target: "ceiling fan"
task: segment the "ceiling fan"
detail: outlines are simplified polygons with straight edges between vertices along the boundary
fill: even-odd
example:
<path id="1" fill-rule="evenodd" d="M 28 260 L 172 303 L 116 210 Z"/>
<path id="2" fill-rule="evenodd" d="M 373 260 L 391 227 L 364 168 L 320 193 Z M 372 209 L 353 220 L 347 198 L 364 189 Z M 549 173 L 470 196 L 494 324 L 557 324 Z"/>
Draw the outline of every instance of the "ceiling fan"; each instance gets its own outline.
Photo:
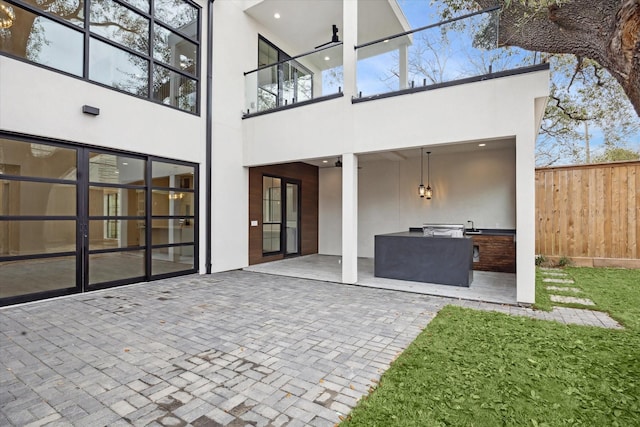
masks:
<path id="1" fill-rule="evenodd" d="M 342 162 L 340 158 L 334 163 L 334 166 L 338 168 L 342 168 Z M 362 169 L 362 166 L 358 166 L 358 169 Z"/>
<path id="2" fill-rule="evenodd" d="M 315 49 L 318 49 L 334 43 L 338 43 L 340 40 L 339 41 L 338 30 L 339 32 L 337 25 L 333 24 L 332 26 L 332 30 L 333 34 L 331 39 L 332 40 L 328 42 L 315 47 Z"/>

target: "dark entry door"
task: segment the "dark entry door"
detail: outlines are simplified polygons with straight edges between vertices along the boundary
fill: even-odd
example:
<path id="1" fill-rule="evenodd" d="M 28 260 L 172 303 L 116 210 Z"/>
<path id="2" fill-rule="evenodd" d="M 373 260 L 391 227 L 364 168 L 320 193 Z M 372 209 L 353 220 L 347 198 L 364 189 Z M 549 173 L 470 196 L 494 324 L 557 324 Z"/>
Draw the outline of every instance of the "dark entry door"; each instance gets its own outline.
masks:
<path id="1" fill-rule="evenodd" d="M 264 175 L 263 180 L 263 254 L 268 255 L 282 254 L 287 257 L 301 254 L 301 229 L 300 225 L 301 205 L 301 186 L 299 181 L 286 178 L 268 176 Z"/>

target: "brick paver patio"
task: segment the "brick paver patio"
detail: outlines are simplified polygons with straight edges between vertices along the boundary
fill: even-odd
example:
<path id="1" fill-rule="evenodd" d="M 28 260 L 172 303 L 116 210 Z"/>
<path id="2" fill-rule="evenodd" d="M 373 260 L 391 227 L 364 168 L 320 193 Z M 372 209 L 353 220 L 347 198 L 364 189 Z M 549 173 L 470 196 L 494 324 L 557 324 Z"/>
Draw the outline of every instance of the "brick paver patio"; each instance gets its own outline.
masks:
<path id="1" fill-rule="evenodd" d="M 67 425 L 90 426 L 144 425 L 161 426 L 248 426 L 332 426 L 351 410 L 395 358 L 446 304 L 453 303 L 468 307 L 571 323 L 616 327 L 605 314 L 584 310 L 544 313 L 525 308 L 466 301 L 239 271 L 203 276 L 194 275 L 13 307 L 0 310 L 0 425 Z"/>

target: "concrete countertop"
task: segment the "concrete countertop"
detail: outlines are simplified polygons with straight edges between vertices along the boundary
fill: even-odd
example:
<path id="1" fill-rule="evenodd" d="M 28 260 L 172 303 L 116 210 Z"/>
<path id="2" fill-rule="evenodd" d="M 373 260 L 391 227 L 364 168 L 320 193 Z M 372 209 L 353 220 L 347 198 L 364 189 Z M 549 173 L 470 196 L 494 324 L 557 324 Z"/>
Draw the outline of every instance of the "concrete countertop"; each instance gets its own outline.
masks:
<path id="1" fill-rule="evenodd" d="M 406 237 L 426 237 L 433 238 L 452 239 L 452 237 L 444 236 L 424 236 L 422 231 L 403 231 L 405 232 L 400 232 L 384 234 L 378 235 L 381 236 L 385 236 Z M 470 236 L 464 236 L 467 237 L 472 237 Z M 460 238 L 465 238 L 463 237 L 457 237 Z"/>
<path id="2" fill-rule="evenodd" d="M 466 234 L 466 236 L 471 237 L 475 235 L 494 235 L 499 236 L 503 235 L 510 236 L 516 236 L 516 229 L 500 229 L 482 228 L 478 228 L 483 232 L 476 234 L 477 233 Z M 402 233 L 410 233 L 418 235 L 422 235 L 422 227 L 412 227 L 407 232 Z M 395 234 L 401 235 L 401 233 L 392 233 Z"/>

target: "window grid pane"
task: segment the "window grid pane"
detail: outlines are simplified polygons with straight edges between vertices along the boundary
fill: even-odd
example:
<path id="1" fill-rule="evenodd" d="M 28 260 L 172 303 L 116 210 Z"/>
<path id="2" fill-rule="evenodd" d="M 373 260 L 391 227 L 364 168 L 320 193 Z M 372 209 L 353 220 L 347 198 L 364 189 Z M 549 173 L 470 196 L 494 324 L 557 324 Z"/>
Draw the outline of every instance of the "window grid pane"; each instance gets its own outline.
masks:
<path id="1" fill-rule="evenodd" d="M 154 70 L 153 99 L 154 99 L 164 104 L 173 106 L 185 111 L 197 112 L 197 81 L 177 73 L 161 66 L 155 65 Z"/>
<path id="2" fill-rule="evenodd" d="M 154 59 L 158 60 L 181 70 L 195 76 L 197 73 L 197 45 L 190 41 L 173 32 L 168 30 L 161 26 L 156 24 L 154 27 L 154 35 L 155 37 L 153 49 L 153 53 Z"/>
<path id="3" fill-rule="evenodd" d="M 0 51 L 49 67 L 78 76 L 82 76 L 83 60 L 83 34 L 72 25 L 66 26 L 43 16 L 39 16 L 29 11 L 0 0 L 0 6 L 7 10 L 1 15 L 10 14 L 22 18 L 15 20 L 15 24 L 7 28 L 0 29 Z"/>
<path id="4" fill-rule="evenodd" d="M 90 17 L 91 15 L 90 30 L 93 33 L 98 34 L 112 41 L 144 54 L 148 53 L 149 43 L 149 21 L 140 15 L 121 5 L 111 0 L 91 0 Z"/>
<path id="5" fill-rule="evenodd" d="M 148 80 L 147 76 L 149 65 L 147 60 L 141 57 L 137 56 L 93 38 L 90 39 L 89 79 L 135 95 L 146 97 L 148 96 Z"/>

